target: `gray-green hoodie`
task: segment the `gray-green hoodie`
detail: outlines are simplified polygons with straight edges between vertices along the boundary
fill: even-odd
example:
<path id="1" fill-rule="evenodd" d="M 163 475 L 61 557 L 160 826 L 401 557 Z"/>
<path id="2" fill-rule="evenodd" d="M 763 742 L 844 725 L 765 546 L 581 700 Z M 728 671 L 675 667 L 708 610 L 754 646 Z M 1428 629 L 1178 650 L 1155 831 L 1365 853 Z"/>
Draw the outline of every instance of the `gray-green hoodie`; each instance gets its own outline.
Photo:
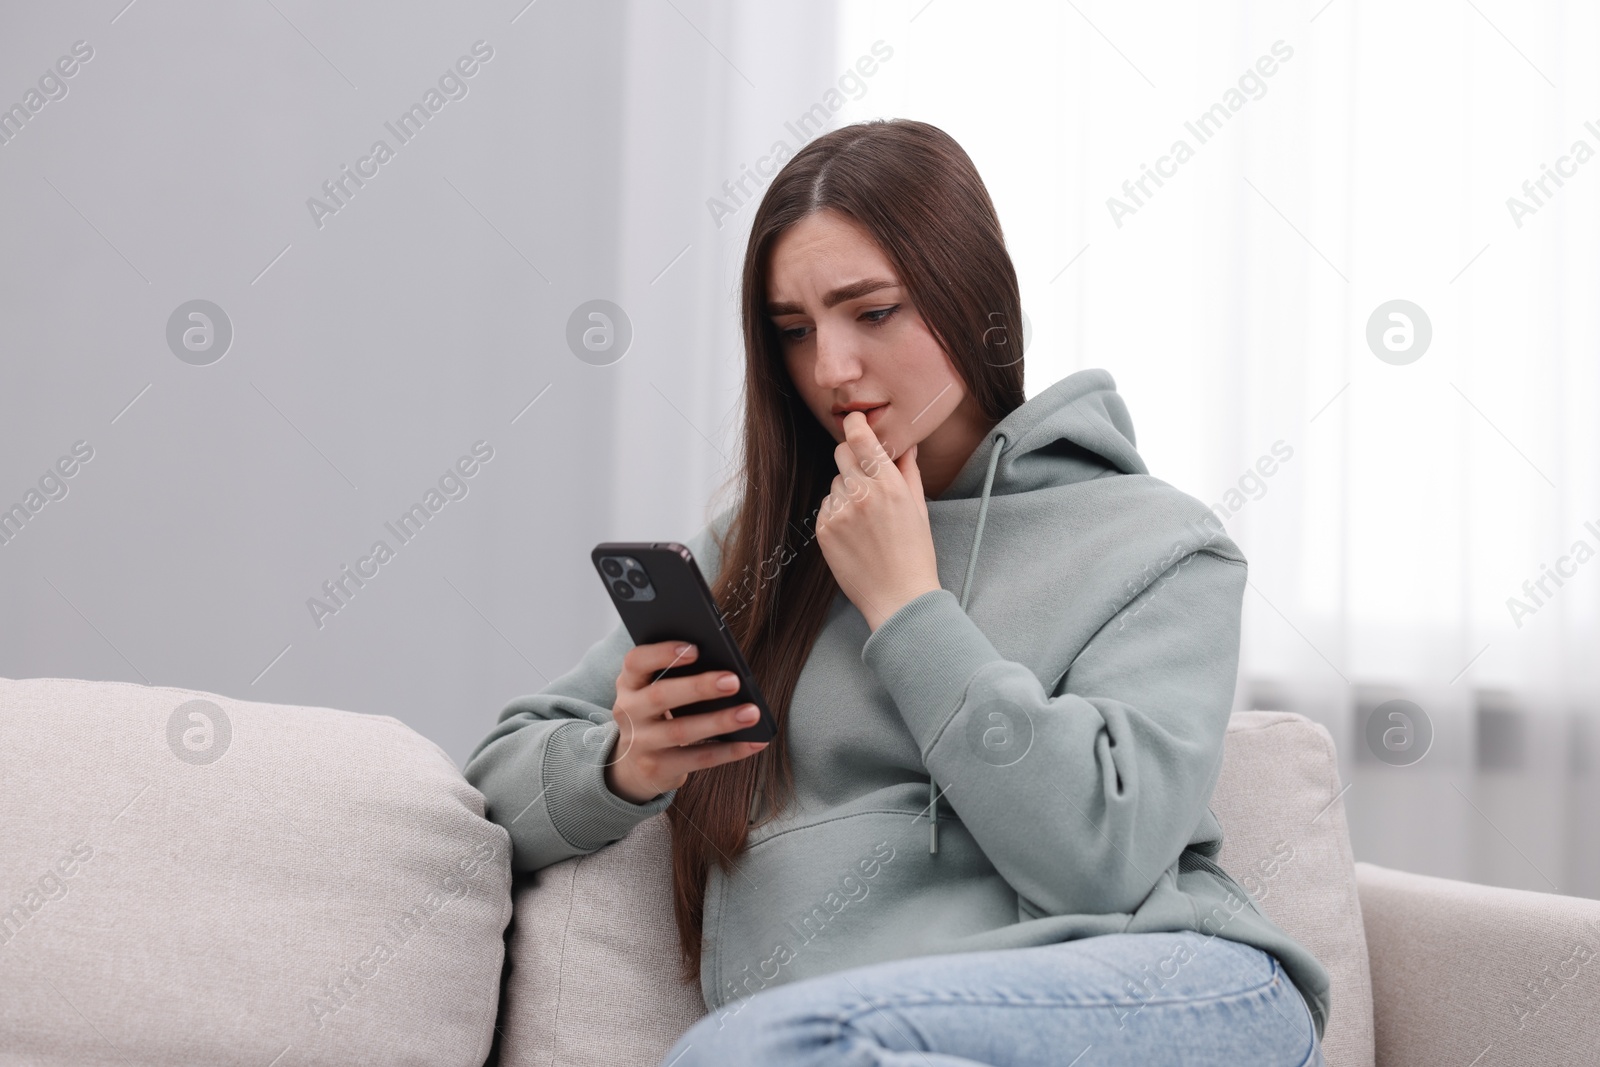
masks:
<path id="1" fill-rule="evenodd" d="M 1246 891 L 1214 862 L 1223 834 L 1210 808 L 1235 688 L 1246 561 L 1204 504 L 1147 473 L 1127 410 L 1108 372 L 1090 368 L 1070 375 L 1006 415 L 978 445 L 946 492 L 927 503 L 942 587 L 902 606 L 875 633 L 841 592 L 795 686 L 787 728 L 797 796 L 785 814 L 754 825 L 731 878 L 712 866 L 705 895 L 702 991 L 708 1011 L 767 987 L 865 964 L 919 955 L 1032 946 L 1103 934 L 1190 930 L 1252 944 L 1276 956 L 1308 1002 L 1320 1038 L 1331 1008 L 1329 975 L 1312 954 L 1266 917 Z M 619 731 L 611 712 L 621 660 L 633 642 L 619 623 L 571 672 L 508 705 L 464 772 L 485 797 L 490 818 L 510 830 L 516 871 L 531 871 L 601 848 L 669 805 L 676 791 L 636 806 L 606 789 L 602 769 Z M 687 543 L 710 581 L 720 564 L 715 539 L 733 515 L 730 508 Z M 1116 993 L 1156 996 L 1162 978 L 1152 973 Z"/>

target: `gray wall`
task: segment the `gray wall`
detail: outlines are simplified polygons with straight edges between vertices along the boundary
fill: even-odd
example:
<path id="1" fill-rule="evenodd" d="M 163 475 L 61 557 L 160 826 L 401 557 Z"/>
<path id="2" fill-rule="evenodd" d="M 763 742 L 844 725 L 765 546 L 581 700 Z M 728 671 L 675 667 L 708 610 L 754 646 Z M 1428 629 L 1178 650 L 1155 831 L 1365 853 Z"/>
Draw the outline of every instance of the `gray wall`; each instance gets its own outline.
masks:
<path id="1" fill-rule="evenodd" d="M 0 17 L 0 105 L 23 104 L 42 76 L 51 94 L 0 150 L 0 508 L 37 506 L 0 548 L 0 676 L 111 679 L 398 716 L 462 762 L 508 700 L 562 674 L 616 619 L 586 557 L 599 539 L 687 537 L 700 527 L 735 449 L 741 365 L 734 300 L 749 209 L 717 228 L 704 203 L 833 78 L 831 6 L 794 3 L 741 12 L 728 0 L 622 3 L 312 4 L 304 0 L 211 4 L 188 0 L 112 0 L 111 4 L 14 6 Z M 623 306 L 634 330 L 627 354 L 606 366 L 580 361 L 566 343 L 569 315 L 593 298 Z M 196 298 L 221 307 L 234 331 L 225 355 L 203 366 L 180 359 L 168 341 L 169 317 Z M 386 129 L 482 39 L 494 52 L 469 78 L 446 82 L 442 105 L 405 145 Z M 382 138 L 394 156 L 318 225 L 306 202 Z M 482 440 L 494 454 L 435 498 L 445 502 L 409 544 L 388 529 Z M 319 625 L 307 604 L 382 539 L 394 556 Z M 60 87 L 46 73 L 81 40 L 94 51 Z M 57 482 L 47 472 L 81 440 L 93 456 Z"/>

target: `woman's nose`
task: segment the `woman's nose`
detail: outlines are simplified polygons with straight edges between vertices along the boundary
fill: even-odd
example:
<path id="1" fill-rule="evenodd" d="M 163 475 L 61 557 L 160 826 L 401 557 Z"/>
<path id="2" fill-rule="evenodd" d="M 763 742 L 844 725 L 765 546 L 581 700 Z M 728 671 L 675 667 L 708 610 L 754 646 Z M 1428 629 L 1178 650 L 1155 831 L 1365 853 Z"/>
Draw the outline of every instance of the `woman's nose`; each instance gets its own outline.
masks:
<path id="1" fill-rule="evenodd" d="M 817 331 L 816 344 L 817 356 L 814 371 L 816 384 L 821 387 L 833 388 L 859 377 L 861 368 L 859 359 L 849 341 L 820 327 Z"/>

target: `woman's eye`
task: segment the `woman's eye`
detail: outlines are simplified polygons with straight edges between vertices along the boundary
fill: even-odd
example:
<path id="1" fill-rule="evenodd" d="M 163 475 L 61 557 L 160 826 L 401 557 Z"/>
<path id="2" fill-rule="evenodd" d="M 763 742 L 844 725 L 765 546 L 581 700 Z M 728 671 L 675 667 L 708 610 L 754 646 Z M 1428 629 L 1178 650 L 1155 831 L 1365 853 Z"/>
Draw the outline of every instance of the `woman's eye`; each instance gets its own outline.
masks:
<path id="1" fill-rule="evenodd" d="M 888 308 L 871 311 L 864 313 L 863 318 L 865 318 L 874 325 L 880 324 L 887 320 L 894 312 L 898 310 L 899 304 Z"/>
<path id="2" fill-rule="evenodd" d="M 899 309 L 900 305 L 895 305 L 891 307 L 864 312 L 861 317 L 871 325 L 880 325 L 886 321 Z M 804 340 L 810 327 L 798 326 L 785 329 L 780 328 L 778 332 L 780 339 L 785 342 L 797 343 Z"/>

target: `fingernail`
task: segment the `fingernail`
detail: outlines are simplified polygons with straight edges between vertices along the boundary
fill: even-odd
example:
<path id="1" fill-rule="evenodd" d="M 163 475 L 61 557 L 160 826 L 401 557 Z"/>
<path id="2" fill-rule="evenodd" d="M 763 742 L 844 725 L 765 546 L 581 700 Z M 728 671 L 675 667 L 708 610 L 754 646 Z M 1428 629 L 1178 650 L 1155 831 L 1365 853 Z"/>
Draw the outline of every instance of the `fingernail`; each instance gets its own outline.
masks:
<path id="1" fill-rule="evenodd" d="M 737 721 L 744 722 L 754 722 L 759 716 L 758 710 L 751 706 L 746 706 L 738 711 L 735 716 Z"/>
<path id="2" fill-rule="evenodd" d="M 690 644 L 685 643 L 678 645 L 676 651 L 677 655 L 682 656 L 692 655 L 694 651 L 694 646 Z"/>
<path id="3" fill-rule="evenodd" d="M 718 680 L 717 685 L 722 690 L 731 692 L 737 689 L 739 685 L 739 679 L 735 676 L 729 675 L 723 677 Z"/>

